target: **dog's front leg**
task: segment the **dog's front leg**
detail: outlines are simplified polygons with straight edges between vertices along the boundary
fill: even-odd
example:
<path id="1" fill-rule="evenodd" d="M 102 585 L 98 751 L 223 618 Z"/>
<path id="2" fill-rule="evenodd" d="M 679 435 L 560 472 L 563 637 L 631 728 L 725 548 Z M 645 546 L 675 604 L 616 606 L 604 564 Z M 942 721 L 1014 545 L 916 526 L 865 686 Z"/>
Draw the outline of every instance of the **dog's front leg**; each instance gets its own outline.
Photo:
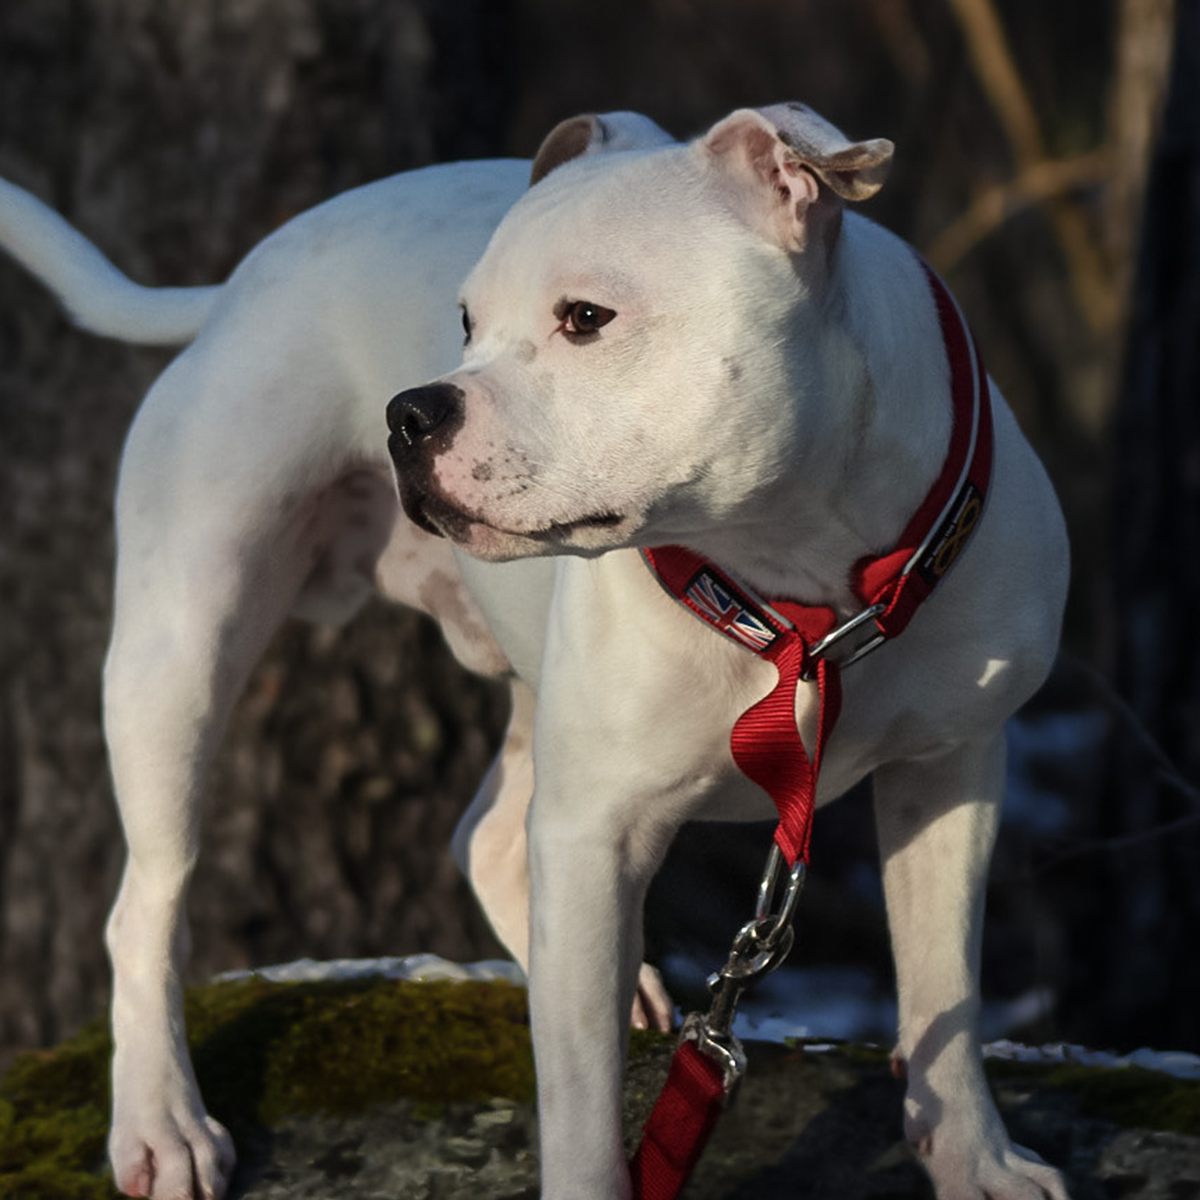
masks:
<path id="1" fill-rule="evenodd" d="M 537 693 L 534 727 L 534 790 L 528 818 L 530 897 L 530 1008 L 537 1071 L 543 1200 L 628 1200 L 631 1184 L 622 1144 L 621 1085 L 630 1014 L 643 948 L 642 913 L 648 885 L 679 825 L 702 810 L 731 768 L 725 708 L 713 701 L 714 693 L 735 708 L 749 680 L 739 673 L 746 657 L 732 647 L 709 658 L 689 653 L 695 620 L 666 602 L 637 552 L 618 552 L 593 560 L 559 559 Z"/>
<path id="2" fill-rule="evenodd" d="M 962 745 L 936 759 L 890 765 L 875 773 L 876 815 L 899 996 L 899 1037 L 895 1061 L 897 1072 L 906 1074 L 905 1132 L 934 1181 L 938 1200 L 1068 1200 L 1062 1177 L 1033 1153 L 1011 1143 L 986 1085 L 979 1048 L 979 969 L 986 879 L 997 828 L 1004 786 L 1005 746 L 1003 732 L 991 739 Z"/>
<path id="3" fill-rule="evenodd" d="M 530 1006 L 537 1068 L 543 1200 L 626 1200 L 630 1186 L 621 1137 L 621 1087 L 630 1008 L 636 988 L 642 949 L 642 908 L 646 887 L 659 858 L 634 832 L 605 817 L 606 804 L 585 769 L 579 773 L 574 802 L 539 781 L 530 820 L 531 918 Z"/>
<path id="4" fill-rule="evenodd" d="M 564 617 L 551 621 L 535 724 L 535 784 L 528 825 L 530 884 L 530 1006 L 537 1073 L 543 1200 L 627 1200 L 631 1185 L 622 1144 L 621 1087 L 630 1013 L 643 949 L 642 915 L 646 890 L 668 844 L 703 785 L 683 723 L 668 729 L 674 660 L 632 636 L 613 639 L 608 603 L 621 599 L 619 563 L 605 562 L 607 570 L 565 567 L 558 597 Z"/>

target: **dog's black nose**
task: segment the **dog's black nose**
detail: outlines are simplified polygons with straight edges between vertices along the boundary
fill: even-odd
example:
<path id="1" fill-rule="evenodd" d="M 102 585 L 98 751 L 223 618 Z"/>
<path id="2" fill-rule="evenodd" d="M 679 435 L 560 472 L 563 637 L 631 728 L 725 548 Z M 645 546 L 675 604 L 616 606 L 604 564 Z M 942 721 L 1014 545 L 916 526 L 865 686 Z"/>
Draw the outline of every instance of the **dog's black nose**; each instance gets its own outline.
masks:
<path id="1" fill-rule="evenodd" d="M 452 384 L 432 384 L 400 392 L 387 405 L 387 423 L 397 442 L 407 449 L 414 449 L 437 433 L 447 434 L 456 428 L 462 413 L 463 392 Z"/>

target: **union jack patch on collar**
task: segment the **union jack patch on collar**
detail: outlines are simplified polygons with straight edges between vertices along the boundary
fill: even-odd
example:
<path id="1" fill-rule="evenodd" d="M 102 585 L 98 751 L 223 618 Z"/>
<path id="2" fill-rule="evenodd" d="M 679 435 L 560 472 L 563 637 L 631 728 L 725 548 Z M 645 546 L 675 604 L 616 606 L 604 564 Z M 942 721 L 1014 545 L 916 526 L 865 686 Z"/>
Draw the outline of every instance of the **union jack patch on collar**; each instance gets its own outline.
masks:
<path id="1" fill-rule="evenodd" d="M 781 632 L 758 606 L 754 604 L 725 578 L 709 567 L 704 567 L 695 575 L 682 596 L 684 603 L 716 630 L 756 653 L 761 653 L 769 649 L 779 637 Z"/>

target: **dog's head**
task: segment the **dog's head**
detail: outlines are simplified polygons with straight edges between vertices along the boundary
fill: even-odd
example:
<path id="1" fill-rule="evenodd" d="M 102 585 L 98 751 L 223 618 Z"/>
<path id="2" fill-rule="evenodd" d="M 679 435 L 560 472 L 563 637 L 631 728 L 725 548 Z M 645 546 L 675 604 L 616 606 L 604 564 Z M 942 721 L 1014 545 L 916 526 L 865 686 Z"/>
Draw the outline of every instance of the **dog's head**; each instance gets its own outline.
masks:
<path id="1" fill-rule="evenodd" d="M 893 150 L 886 140 L 854 143 L 802 105 L 736 111 L 692 144 L 677 144 L 648 120 L 632 114 L 574 118 L 552 131 L 534 162 L 532 188 L 507 215 L 460 293 L 466 342 L 462 368 L 434 383 L 399 394 L 389 405 L 390 444 L 405 510 L 413 520 L 483 558 L 498 559 L 549 553 L 598 553 L 619 546 L 684 540 L 717 522 L 736 522 L 803 453 L 807 433 L 803 399 L 820 356 L 824 283 L 839 235 L 843 201 L 868 197 L 880 187 Z"/>

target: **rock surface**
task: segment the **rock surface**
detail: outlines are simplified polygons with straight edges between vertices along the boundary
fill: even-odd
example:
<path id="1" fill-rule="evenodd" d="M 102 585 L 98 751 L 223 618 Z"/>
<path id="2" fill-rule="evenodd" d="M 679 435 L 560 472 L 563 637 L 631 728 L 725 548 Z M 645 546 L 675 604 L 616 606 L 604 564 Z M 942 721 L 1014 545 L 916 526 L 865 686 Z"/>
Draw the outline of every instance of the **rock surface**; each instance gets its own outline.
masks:
<path id="1" fill-rule="evenodd" d="M 900 1134 L 900 1087 L 890 1076 L 882 1057 L 849 1050 L 814 1054 L 763 1043 L 750 1045 L 751 1071 L 732 1110 L 725 1115 L 683 1200 L 872 1200 L 933 1197 L 931 1189 Z M 325 1200 L 330 1196 L 416 1200 L 537 1200 L 536 1119 L 530 1106 L 500 1100 L 478 1105 L 451 1104 L 434 1113 L 406 1100 L 349 1119 L 299 1118 L 283 1120 L 244 1166 L 237 1195 L 253 1200 Z M 1124 1127 L 1102 1116 L 1090 1115 L 1077 1094 L 1044 1085 L 1045 1070 L 1013 1072 L 994 1084 L 1012 1135 L 1067 1171 L 1073 1200 L 1184 1200 L 1200 1195 L 1200 1136 Z M 652 1050 L 632 1067 L 627 1094 L 630 1144 L 666 1071 L 669 1048 Z"/>
<path id="2" fill-rule="evenodd" d="M 333 1197 L 405 1200 L 537 1200 L 536 1123 L 523 992 L 505 983 L 412 983 L 381 980 L 326 984 L 278 984 L 251 980 L 199 989 L 189 1000 L 195 1062 L 209 1104 L 236 1132 L 241 1160 L 231 1195 L 236 1200 L 326 1200 Z M 686 1193 L 685 1200 L 868 1200 L 932 1196 L 929 1186 L 900 1134 L 901 1085 L 889 1074 L 886 1052 L 866 1046 L 812 1047 L 754 1043 L 747 1045 L 751 1068 L 734 1106 L 724 1117 Z M 1074 1200 L 1184 1200 L 1200 1196 L 1200 1084 L 1142 1070 L 993 1062 L 988 1073 L 1013 1137 L 1066 1170 Z M 21 1058 L 0 1084 L 0 1196 L 62 1200 L 113 1195 L 102 1166 L 107 1038 L 98 1024 L 55 1051 Z M 626 1086 L 626 1132 L 631 1148 L 665 1075 L 671 1051 L 670 1038 L 635 1034 Z"/>

